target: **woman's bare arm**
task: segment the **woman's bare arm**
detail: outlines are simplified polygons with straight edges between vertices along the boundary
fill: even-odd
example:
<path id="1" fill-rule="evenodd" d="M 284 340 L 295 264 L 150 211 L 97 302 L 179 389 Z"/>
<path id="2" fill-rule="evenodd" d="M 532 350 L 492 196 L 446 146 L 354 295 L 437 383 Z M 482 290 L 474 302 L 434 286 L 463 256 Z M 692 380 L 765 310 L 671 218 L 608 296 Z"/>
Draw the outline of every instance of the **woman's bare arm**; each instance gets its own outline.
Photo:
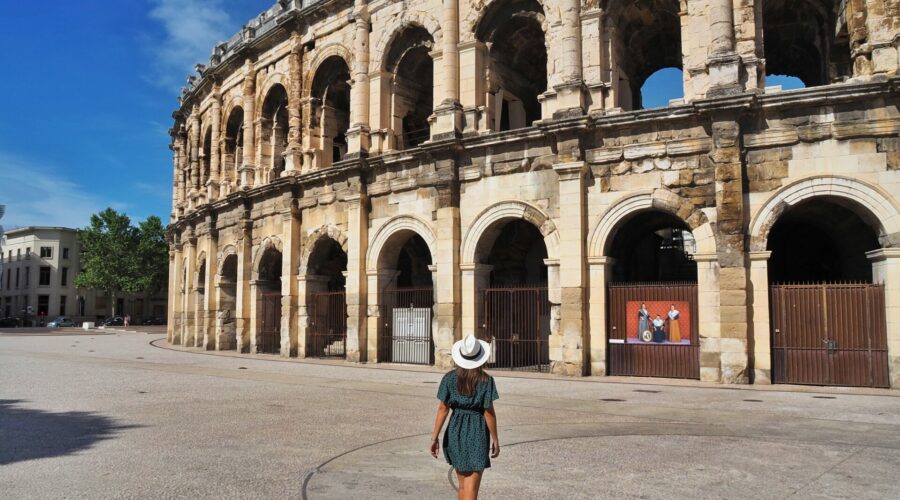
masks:
<path id="1" fill-rule="evenodd" d="M 500 453 L 500 448 L 499 437 L 497 427 L 497 419 L 494 406 L 492 405 L 491 407 L 487 408 L 484 415 L 491 438 L 491 457 L 496 458 Z"/>
<path id="2" fill-rule="evenodd" d="M 437 453 L 439 449 L 439 436 L 442 428 L 449 413 L 450 409 L 444 402 L 440 402 L 437 411 L 434 428 L 431 440 L 430 451 L 433 457 L 437 459 Z"/>

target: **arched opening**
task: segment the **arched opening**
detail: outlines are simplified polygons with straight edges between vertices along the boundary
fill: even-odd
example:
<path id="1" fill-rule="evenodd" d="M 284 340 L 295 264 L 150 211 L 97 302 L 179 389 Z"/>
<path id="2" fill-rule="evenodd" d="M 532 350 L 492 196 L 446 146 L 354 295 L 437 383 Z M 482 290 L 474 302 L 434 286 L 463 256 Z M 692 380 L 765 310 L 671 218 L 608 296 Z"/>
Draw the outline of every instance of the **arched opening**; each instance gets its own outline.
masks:
<path id="1" fill-rule="evenodd" d="M 280 353 L 281 339 L 281 303 L 282 253 L 274 248 L 269 247 L 264 252 L 259 262 L 258 279 L 256 283 L 257 293 L 257 333 L 255 341 L 255 351 L 259 353 Z"/>
<path id="2" fill-rule="evenodd" d="M 429 52 L 433 50 L 434 40 L 430 33 L 422 26 L 410 25 L 403 28 L 391 44 L 385 58 L 385 70 L 392 75 L 391 95 L 392 117 L 392 127 L 396 135 L 397 150 L 415 147 L 430 138 L 430 125 L 429 121 L 433 108 L 433 62 Z"/>
<path id="3" fill-rule="evenodd" d="M 238 188 L 243 157 L 243 137 L 244 115 L 242 108 L 236 106 L 229 114 L 226 124 L 224 146 L 224 151 L 221 168 L 223 173 L 221 181 L 222 188 L 225 195 L 232 193 Z"/>
<path id="4" fill-rule="evenodd" d="M 231 254 L 224 259 L 220 272 L 218 287 L 219 292 L 217 318 L 217 349 L 222 350 L 233 349 L 237 347 L 237 317 L 236 304 L 238 273 L 237 275 L 238 260 L 236 254 Z"/>
<path id="5" fill-rule="evenodd" d="M 613 260 L 607 284 L 608 308 L 608 363 L 610 374 L 617 375 L 683 378 L 699 378 L 699 353 L 697 267 L 694 257 L 696 245 L 692 232 L 685 222 L 671 213 L 657 210 L 646 210 L 632 215 L 619 222 L 606 246 L 605 254 Z"/>
<path id="6" fill-rule="evenodd" d="M 318 67 L 311 88 L 312 106 L 311 135 L 319 138 L 320 150 L 318 160 L 318 167 L 323 168 L 330 167 L 333 162 L 341 161 L 347 153 L 347 140 L 346 135 L 349 128 L 350 112 L 350 73 L 346 62 L 340 56 L 330 56 Z"/>
<path id="7" fill-rule="evenodd" d="M 379 311 L 381 315 L 381 331 L 379 336 L 378 361 L 385 362 L 420 364 L 434 364 L 434 344 L 432 334 L 434 299 L 432 257 L 429 246 L 420 235 L 410 230 L 400 230 L 393 234 L 386 242 L 379 261 Z"/>
<path id="8" fill-rule="evenodd" d="M 669 106 L 670 102 L 684 97 L 683 74 L 681 68 L 668 67 L 656 71 L 649 76 L 644 82 L 641 88 L 641 99 L 642 107 L 646 109 Z"/>
<path id="9" fill-rule="evenodd" d="M 199 264 L 196 276 L 195 291 L 196 289 L 196 309 L 198 314 L 194 336 L 195 346 L 203 346 L 205 326 L 206 327 L 205 321 L 207 316 L 206 301 L 206 261 L 205 259 Z"/>
<path id="10" fill-rule="evenodd" d="M 492 343 L 492 355 L 489 366 L 493 368 L 506 368 L 523 371 L 549 371 L 549 345 L 551 306 L 548 291 L 548 271 L 545 261 L 548 255 L 543 236 L 538 228 L 523 219 L 514 219 L 500 222 L 483 234 L 476 250 L 476 261 L 482 265 L 477 267 L 476 286 L 476 296 L 481 297 L 482 306 L 475 316 L 481 322 L 481 337 Z"/>
<path id="11" fill-rule="evenodd" d="M 771 252 L 768 265 L 770 288 L 770 316 L 772 323 L 772 381 L 778 383 L 888 387 L 889 383 L 887 353 L 887 328 L 883 285 L 872 284 L 872 266 L 865 253 L 880 248 L 877 236 L 879 223 L 866 209 L 852 202 L 835 197 L 821 196 L 805 200 L 790 207 L 780 215 L 768 234 L 767 249 Z"/>
<path id="12" fill-rule="evenodd" d="M 263 103 L 260 126 L 262 136 L 261 147 L 261 166 L 267 183 L 278 178 L 283 171 L 285 163 L 284 152 L 287 143 L 288 131 L 288 97 L 285 88 L 279 84 L 275 84 L 269 91 Z"/>
<path id="13" fill-rule="evenodd" d="M 843 3 L 835 0 L 767 0 L 763 5 L 763 36 L 767 75 L 783 75 L 796 77 L 807 87 L 822 85 L 845 79 L 852 73 L 847 25 Z"/>
<path id="14" fill-rule="evenodd" d="M 475 28 L 476 38 L 489 47 L 488 60 L 488 94 L 487 117 L 491 129 L 497 131 L 509 130 L 531 126 L 535 120 L 541 120 L 542 114 L 539 96 L 547 90 L 547 53 L 543 28 L 544 14 L 542 7 L 536 0 L 513 0 L 491 3 L 484 15 Z"/>
<path id="15" fill-rule="evenodd" d="M 642 101 L 642 88 L 649 77 L 659 70 L 665 68 L 683 69 L 681 42 L 680 6 L 678 0 L 642 0 L 630 1 L 618 0 L 609 4 L 605 30 L 610 49 L 609 59 L 610 79 L 617 106 L 625 110 L 635 110 L 650 106 Z M 682 88 L 680 93 L 683 97 L 683 84 L 679 84 Z"/>
<path id="16" fill-rule="evenodd" d="M 212 153 L 212 128 L 208 127 L 204 135 L 200 158 L 200 165 L 201 169 L 200 176 L 200 189 L 201 193 L 205 192 L 206 183 L 210 177 L 210 173 Z"/>
<path id="17" fill-rule="evenodd" d="M 316 357 L 346 357 L 347 314 L 345 283 L 346 285 L 347 255 L 339 243 L 327 236 L 317 240 L 310 255 L 305 279 L 306 289 L 306 301 L 309 318 L 309 330 L 307 356 Z"/>

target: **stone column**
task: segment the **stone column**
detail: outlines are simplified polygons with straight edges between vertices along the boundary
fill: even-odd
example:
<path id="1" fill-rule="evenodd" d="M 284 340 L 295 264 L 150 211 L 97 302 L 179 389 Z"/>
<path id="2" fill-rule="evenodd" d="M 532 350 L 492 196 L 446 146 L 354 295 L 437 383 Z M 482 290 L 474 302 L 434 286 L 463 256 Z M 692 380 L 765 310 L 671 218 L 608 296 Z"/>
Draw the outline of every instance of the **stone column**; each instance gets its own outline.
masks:
<path id="1" fill-rule="evenodd" d="M 347 130 L 348 150 L 348 158 L 352 158 L 367 155 L 369 148 L 369 82 L 368 78 L 369 64 L 369 40 L 370 22 L 367 4 L 367 0 L 355 0 L 354 9 L 355 27 L 354 44 L 353 79 L 351 91 L 351 127 Z"/>
<path id="2" fill-rule="evenodd" d="M 260 286 L 264 284 L 258 280 L 252 279 L 249 282 L 249 312 L 247 320 L 249 335 L 249 353 L 258 354 L 258 344 L 257 344 L 259 325 L 259 309 L 258 311 Z"/>
<path id="3" fill-rule="evenodd" d="M 890 387 L 894 389 L 900 389 L 900 248 L 883 248 L 866 253 L 868 259 L 872 262 L 873 282 L 883 284 L 885 297 L 888 358 Z"/>
<path id="4" fill-rule="evenodd" d="M 194 285 L 196 278 L 196 251 L 197 239 L 192 230 L 186 236 L 184 246 L 184 252 L 186 259 L 186 274 L 185 293 L 187 297 L 186 310 L 185 310 L 187 322 L 183 329 L 182 343 L 186 346 L 190 345 L 194 345 L 196 334 L 196 328 L 198 316 L 197 312 L 199 307 L 196 299 L 196 288 Z"/>
<path id="5" fill-rule="evenodd" d="M 562 55 L 560 59 L 562 63 L 562 82 L 552 88 L 556 93 L 556 101 L 554 107 L 554 116 L 567 116 L 583 114 L 585 105 L 585 89 L 583 78 L 581 31 L 581 2 L 577 0 L 562 0 L 560 8 L 562 31 L 561 43 Z"/>
<path id="6" fill-rule="evenodd" d="M 221 176 L 220 169 L 222 164 L 220 155 L 221 151 L 220 145 L 221 129 L 221 103 L 220 86 L 216 84 L 213 91 L 213 99 L 211 107 L 211 143 L 210 147 L 211 157 L 208 159 L 210 168 L 210 172 L 209 177 L 206 183 L 207 189 L 207 200 L 211 202 L 215 200 L 220 196 L 219 185 Z"/>
<path id="7" fill-rule="evenodd" d="M 297 207 L 293 193 L 284 193 L 283 198 L 284 204 L 287 208 L 281 213 L 282 220 L 283 246 L 281 293 L 282 297 L 281 314 L 281 344 L 280 353 L 282 357 L 296 356 L 298 352 L 298 316 L 297 312 L 298 304 L 298 283 L 294 278 L 297 274 L 299 267 L 302 234 L 301 229 L 301 213 Z"/>
<path id="8" fill-rule="evenodd" d="M 585 370 L 585 351 L 584 347 L 586 264 L 585 254 L 586 228 L 586 189 L 585 180 L 588 169 L 586 163 L 582 161 L 555 164 L 553 168 L 559 174 L 559 210 L 558 229 L 560 237 L 559 250 L 560 271 L 559 276 L 561 294 L 559 334 L 561 338 L 562 358 L 551 363 L 551 372 L 568 375 L 581 375 Z"/>
<path id="9" fill-rule="evenodd" d="M 432 139 L 439 139 L 459 136 L 462 131 L 462 106 L 460 102 L 460 81 L 459 72 L 460 66 L 459 43 L 459 11 L 458 0 L 443 0 L 442 9 L 442 22 L 441 22 L 443 41 L 441 50 L 442 78 L 440 82 L 440 88 L 442 92 L 441 101 L 435 108 L 434 112 L 436 119 L 431 131 Z"/>
<path id="10" fill-rule="evenodd" d="M 770 316 L 768 270 L 767 265 L 771 252 L 767 251 L 750 252 L 750 281 L 752 304 L 751 309 L 753 317 L 751 338 L 752 344 L 752 350 L 753 384 L 771 384 L 771 347 L 772 335 L 770 329 Z"/>
<path id="11" fill-rule="evenodd" d="M 460 265 L 461 275 L 461 337 L 475 335 L 482 339 L 484 335 L 483 301 L 481 295 L 482 291 L 490 286 L 490 276 L 493 266 L 477 263 Z"/>
<path id="12" fill-rule="evenodd" d="M 437 232 L 436 253 L 434 262 L 436 266 L 434 283 L 436 304 L 436 329 L 433 334 L 435 345 L 435 366 L 442 369 L 452 369 L 451 349 L 454 342 L 460 338 L 460 305 L 461 293 L 459 269 L 460 235 L 460 219 L 459 206 L 451 206 L 438 207 L 436 224 Z"/>
<path id="13" fill-rule="evenodd" d="M 348 216 L 348 254 L 347 273 L 345 289 L 346 294 L 347 322 L 346 357 L 348 361 L 357 362 L 364 362 L 370 359 L 368 348 L 369 344 L 367 318 L 367 305 L 377 303 L 367 301 L 368 281 L 366 274 L 366 256 L 368 249 L 368 207 L 362 185 L 360 185 L 360 191 L 345 198 Z"/>
<path id="14" fill-rule="evenodd" d="M 179 167 L 178 177 L 179 187 L 179 211 L 182 216 L 186 208 L 190 205 L 188 201 L 190 188 L 190 177 L 188 155 L 188 145 L 187 134 L 182 125 L 178 135 L 178 140 L 177 147 Z"/>
<path id="15" fill-rule="evenodd" d="M 465 118 L 464 134 L 473 134 L 487 129 L 487 121 L 483 116 L 485 109 L 485 97 L 486 91 L 485 87 L 484 68 L 487 48 L 482 42 L 475 40 L 474 41 L 459 44 L 459 75 L 460 85 L 459 90 L 460 100 Z"/>
<path id="16" fill-rule="evenodd" d="M 605 376 L 607 372 L 607 345 L 609 337 L 606 304 L 607 300 L 606 293 L 607 276 L 616 260 L 610 257 L 594 257 L 589 260 L 589 304 L 588 323 L 589 339 L 586 348 L 589 352 L 590 376 Z"/>
<path id="17" fill-rule="evenodd" d="M 710 42 L 708 57 L 709 85 L 708 96 L 727 95 L 740 93 L 742 89 L 740 85 L 740 58 L 735 52 L 735 42 L 733 0 L 710 0 L 709 8 Z"/>
<path id="18" fill-rule="evenodd" d="M 167 296 L 167 342 L 170 344 L 175 344 L 176 319 L 178 312 L 179 284 L 178 280 L 180 264 L 179 263 L 179 252 L 174 244 L 170 243 L 169 250 L 169 276 Z"/>
<path id="19" fill-rule="evenodd" d="M 216 221 L 208 217 L 209 234 L 206 240 L 206 266 L 204 304 L 205 315 L 202 339 L 198 339 L 205 350 L 216 350 L 216 324 L 215 320 L 218 307 L 216 289 L 218 270 L 218 263 L 217 259 L 218 249 L 218 231 L 216 228 Z"/>
<path id="20" fill-rule="evenodd" d="M 249 352 L 250 335 L 251 304 L 256 296 L 251 293 L 250 283 L 252 275 L 252 222 L 249 212 L 244 214 L 240 222 L 241 234 L 238 244 L 239 248 L 238 257 L 238 280 L 236 284 L 236 351 L 241 352 Z"/>
<path id="21" fill-rule="evenodd" d="M 243 161 L 240 170 L 240 184 L 242 188 L 249 188 L 253 187 L 255 179 L 255 128 L 256 124 L 255 101 L 255 87 L 256 73 L 253 62 L 248 58 L 245 62 L 243 89 L 243 109 L 244 113 L 243 142 Z"/>
<path id="22" fill-rule="evenodd" d="M 379 362 L 379 353 L 378 348 L 382 340 L 379 336 L 380 331 L 384 328 L 385 312 L 381 310 L 382 305 L 380 299 L 383 291 L 389 283 L 393 282 L 399 273 L 399 271 L 392 269 L 380 269 L 376 270 L 370 269 L 367 272 L 367 297 L 368 311 L 366 357 L 368 362 Z"/>
<path id="23" fill-rule="evenodd" d="M 308 302 L 309 297 L 307 275 L 299 274 L 296 276 L 297 286 L 296 290 L 298 295 L 297 320 L 297 357 L 304 358 L 308 356 L 307 348 L 309 344 L 309 329 L 310 325 L 309 310 L 310 306 Z"/>
<path id="24" fill-rule="evenodd" d="M 195 104 L 192 108 L 190 119 L 190 170 L 191 174 L 190 181 L 190 198 L 192 203 L 196 203 L 196 200 L 199 193 L 200 185 L 199 147 L 200 135 L 200 119 L 198 106 Z"/>
<path id="25" fill-rule="evenodd" d="M 304 51 L 299 33 L 293 32 L 291 38 L 291 52 L 289 56 L 289 76 L 290 80 L 288 91 L 288 142 L 284 153 L 285 161 L 285 167 L 282 177 L 299 173 L 302 167 L 301 145 L 302 137 L 302 101 L 303 79 L 302 68 Z"/>

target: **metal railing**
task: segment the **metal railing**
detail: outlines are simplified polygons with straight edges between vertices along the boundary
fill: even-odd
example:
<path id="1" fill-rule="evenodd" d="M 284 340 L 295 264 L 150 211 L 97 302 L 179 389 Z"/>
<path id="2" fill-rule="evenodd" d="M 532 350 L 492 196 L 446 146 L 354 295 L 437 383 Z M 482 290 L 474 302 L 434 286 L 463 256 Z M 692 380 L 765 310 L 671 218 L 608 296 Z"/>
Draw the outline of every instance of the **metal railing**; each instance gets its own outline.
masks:
<path id="1" fill-rule="evenodd" d="M 434 363 L 434 347 L 432 335 L 432 321 L 434 301 L 434 290 L 430 287 L 404 288 L 388 289 L 382 292 L 379 308 L 381 316 L 378 361 L 385 362 L 429 365 Z"/>
<path id="2" fill-rule="evenodd" d="M 346 356 L 347 313 L 346 304 L 346 294 L 344 290 L 335 292 L 318 292 L 310 294 L 310 302 L 309 306 L 310 314 L 309 322 L 310 332 L 307 355 L 311 357 L 338 357 L 342 358 Z"/>
<path id="3" fill-rule="evenodd" d="M 490 288 L 483 290 L 483 313 L 482 338 L 492 344 L 492 351 L 488 364 L 488 368 L 544 372 L 549 371 L 549 344 L 551 307 L 546 286 L 521 285 L 498 288 Z"/>

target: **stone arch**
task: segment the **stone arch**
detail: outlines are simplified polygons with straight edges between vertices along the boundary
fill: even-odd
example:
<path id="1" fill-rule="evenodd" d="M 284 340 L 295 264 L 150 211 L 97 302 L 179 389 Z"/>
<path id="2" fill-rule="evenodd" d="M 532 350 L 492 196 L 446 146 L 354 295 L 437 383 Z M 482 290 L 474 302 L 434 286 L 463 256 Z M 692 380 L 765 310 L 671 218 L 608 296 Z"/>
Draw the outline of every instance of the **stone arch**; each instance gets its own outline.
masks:
<path id="1" fill-rule="evenodd" d="M 442 30 L 440 25 L 434 17 L 427 12 L 415 10 L 417 11 L 405 11 L 399 16 L 394 17 L 391 21 L 389 25 L 384 27 L 380 36 L 373 47 L 373 59 L 370 64 L 370 68 L 382 68 L 384 63 L 384 56 L 386 51 L 391 45 L 395 38 L 408 26 L 418 26 L 423 28 L 429 32 L 434 40 L 435 47 L 440 49 L 442 42 Z"/>
<path id="2" fill-rule="evenodd" d="M 484 2 L 478 2 L 470 7 L 461 23 L 460 42 L 471 41 L 475 39 L 475 33 L 477 26 L 484 16 L 494 4 L 500 2 L 509 0 L 491 0 Z M 542 27 L 545 34 L 545 42 L 549 48 L 552 37 L 552 31 L 549 27 L 559 25 L 561 21 L 558 11 L 549 4 L 549 0 L 537 0 L 543 9 L 545 18 Z"/>
<path id="3" fill-rule="evenodd" d="M 708 216 L 677 194 L 667 189 L 660 188 L 641 191 L 626 195 L 610 205 L 599 217 L 589 237 L 588 250 L 588 257 L 601 257 L 607 255 L 616 229 L 622 221 L 637 213 L 650 210 L 658 210 L 670 213 L 684 221 L 691 230 L 696 242 L 698 254 L 714 254 L 716 250 L 715 238 Z"/>
<path id="4" fill-rule="evenodd" d="M 272 72 L 267 75 L 259 87 L 260 91 L 255 95 L 255 109 L 258 116 L 257 117 L 261 116 L 263 104 L 270 92 L 275 85 L 281 85 L 286 91 L 290 88 L 288 76 L 280 72 Z M 290 97 L 289 91 L 285 93 Z"/>
<path id="5" fill-rule="evenodd" d="M 851 209 L 877 231 L 879 243 L 885 248 L 900 244 L 900 206 L 895 199 L 880 188 L 860 180 L 842 176 L 816 176 L 798 180 L 779 190 L 766 201 L 752 218 L 749 229 L 751 251 L 766 251 L 769 233 L 783 212 L 802 201 L 817 197 L 828 197 L 850 202 Z"/>
<path id="6" fill-rule="evenodd" d="M 518 201 L 503 201 L 495 204 L 482 211 L 468 229 L 461 248 L 461 264 L 466 265 L 475 264 L 478 259 L 484 257 L 478 255 L 480 244 L 487 233 L 496 230 L 499 222 L 507 220 L 521 219 L 531 223 L 537 227 L 543 236 L 549 260 L 559 260 L 559 234 L 555 224 L 548 215 L 538 208 L 526 202 Z"/>
<path id="7" fill-rule="evenodd" d="M 255 251 L 252 263 L 252 280 L 259 280 L 259 266 L 263 257 L 267 250 L 272 249 L 280 253 L 283 253 L 283 245 L 280 239 L 276 236 L 268 236 L 260 243 Z"/>
<path id="8" fill-rule="evenodd" d="M 223 105 L 221 109 L 220 123 L 225 124 L 232 113 L 236 108 L 240 108 L 243 113 L 244 104 L 242 96 L 238 95 L 233 95 L 228 99 L 223 99 Z M 226 134 L 224 125 L 220 127 L 220 132 L 223 136 Z"/>
<path id="9" fill-rule="evenodd" d="M 317 243 L 324 238 L 328 238 L 338 243 L 345 254 L 349 253 L 348 239 L 345 233 L 336 226 L 332 224 L 326 224 L 316 229 L 305 238 L 298 271 L 298 275 L 302 276 L 306 274 L 312 253 Z"/>
<path id="10" fill-rule="evenodd" d="M 436 237 L 433 229 L 427 222 L 415 216 L 409 215 L 400 215 L 392 218 L 381 226 L 372 240 L 366 257 L 367 267 L 367 271 L 376 271 L 378 267 L 378 260 L 381 256 L 385 245 L 392 236 L 399 231 L 407 230 L 416 233 L 424 240 L 428 247 L 433 259 L 436 254 Z"/>
<path id="11" fill-rule="evenodd" d="M 229 257 L 233 255 L 237 256 L 237 250 L 235 245 L 229 244 L 217 253 L 217 265 L 216 269 L 218 270 L 217 274 L 221 276 L 225 260 Z"/>
<path id="12" fill-rule="evenodd" d="M 304 97 L 310 97 L 310 93 L 313 81 L 320 67 L 329 57 L 334 56 L 341 57 L 348 68 L 352 68 L 353 59 L 349 49 L 338 43 L 335 42 L 324 46 L 317 52 L 310 65 L 309 70 L 306 75 L 303 87 L 304 91 Z"/>

